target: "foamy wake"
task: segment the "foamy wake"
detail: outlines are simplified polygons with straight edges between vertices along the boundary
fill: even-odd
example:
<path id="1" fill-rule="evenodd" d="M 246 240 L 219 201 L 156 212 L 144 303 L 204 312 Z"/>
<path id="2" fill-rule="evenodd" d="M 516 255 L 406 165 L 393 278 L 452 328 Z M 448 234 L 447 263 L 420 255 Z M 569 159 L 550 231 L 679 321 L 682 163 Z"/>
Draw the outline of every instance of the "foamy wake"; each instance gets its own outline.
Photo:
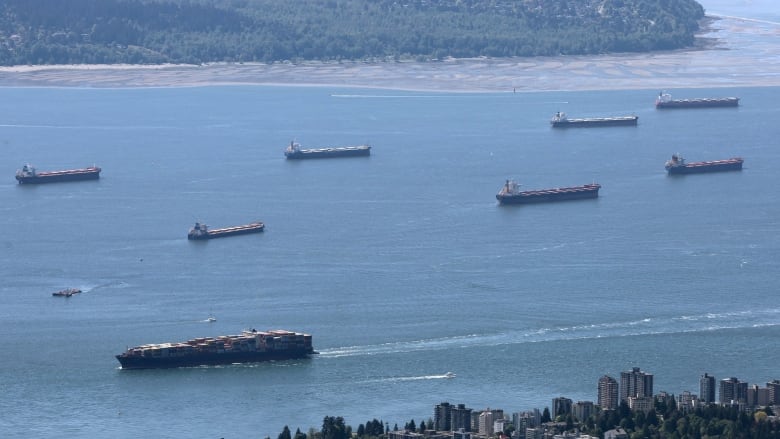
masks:
<path id="1" fill-rule="evenodd" d="M 650 317 L 632 321 L 610 322 L 532 329 L 520 329 L 490 334 L 473 334 L 441 338 L 393 342 L 384 344 L 340 347 L 321 350 L 319 356 L 327 358 L 374 355 L 480 347 L 557 341 L 620 337 L 631 337 L 662 334 L 675 334 L 705 332 L 719 330 L 780 326 L 780 308 L 769 309 L 688 315 L 669 317 Z M 430 379 L 425 377 L 412 377 L 416 379 Z"/>

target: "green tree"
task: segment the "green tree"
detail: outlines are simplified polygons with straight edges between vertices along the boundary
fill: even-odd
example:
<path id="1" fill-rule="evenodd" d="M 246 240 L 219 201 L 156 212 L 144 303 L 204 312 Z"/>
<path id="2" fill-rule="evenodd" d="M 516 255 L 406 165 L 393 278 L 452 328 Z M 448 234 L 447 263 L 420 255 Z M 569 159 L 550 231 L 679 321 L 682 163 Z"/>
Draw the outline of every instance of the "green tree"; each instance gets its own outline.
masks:
<path id="1" fill-rule="evenodd" d="M 282 432 L 278 435 L 278 439 L 292 439 L 291 433 L 287 425 L 285 425 Z"/>
<path id="2" fill-rule="evenodd" d="M 550 411 L 548 407 L 545 407 L 542 414 L 541 421 L 542 423 L 546 423 L 551 421 Z"/>
<path id="3" fill-rule="evenodd" d="M 321 431 L 322 439 L 348 439 L 348 430 L 344 423 L 344 419 L 341 417 L 326 416 L 323 421 L 323 425 Z"/>

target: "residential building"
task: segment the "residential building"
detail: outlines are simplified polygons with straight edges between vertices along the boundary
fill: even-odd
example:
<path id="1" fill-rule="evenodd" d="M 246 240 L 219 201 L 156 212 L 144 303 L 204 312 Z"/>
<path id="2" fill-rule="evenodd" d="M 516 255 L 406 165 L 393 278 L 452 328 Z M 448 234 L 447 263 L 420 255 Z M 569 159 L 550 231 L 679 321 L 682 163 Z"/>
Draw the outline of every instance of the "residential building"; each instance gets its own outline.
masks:
<path id="1" fill-rule="evenodd" d="M 466 408 L 464 404 L 458 404 L 457 406 L 451 408 L 451 427 L 452 431 L 457 431 L 461 429 L 466 432 L 471 432 L 473 423 L 472 425 L 471 419 L 472 409 Z"/>
<path id="2" fill-rule="evenodd" d="M 702 403 L 706 404 L 710 404 L 715 403 L 716 399 L 716 394 L 715 377 L 711 376 L 706 373 L 700 378 L 700 384 L 699 399 Z"/>
<path id="3" fill-rule="evenodd" d="M 541 425 L 541 412 L 537 409 L 534 410 L 515 413 L 512 417 L 512 421 L 515 428 L 515 432 L 513 436 L 518 439 L 525 439 L 525 433 L 527 429 L 537 427 Z"/>
<path id="4" fill-rule="evenodd" d="M 769 388 L 761 388 L 757 385 L 753 385 L 748 387 L 746 397 L 746 402 L 748 407 L 763 407 L 769 405 Z"/>
<path id="5" fill-rule="evenodd" d="M 598 394 L 597 403 L 602 410 L 613 410 L 618 408 L 618 399 L 619 395 L 618 390 L 618 381 L 609 376 L 605 375 L 598 380 Z"/>
<path id="6" fill-rule="evenodd" d="M 747 393 L 748 383 L 739 381 L 736 377 L 729 378 L 723 379 L 720 382 L 719 397 L 719 402 L 722 404 L 745 403 L 747 400 Z"/>
<path id="7" fill-rule="evenodd" d="M 572 412 L 572 400 L 568 398 L 562 397 L 557 397 L 552 400 L 552 415 L 553 419 L 559 416 L 564 416 L 564 417 Z"/>
<path id="8" fill-rule="evenodd" d="M 543 439 L 546 430 L 544 428 L 540 427 L 536 427 L 534 428 L 530 428 L 526 429 L 525 436 L 526 439 Z"/>
<path id="9" fill-rule="evenodd" d="M 434 430 L 439 431 L 451 431 L 451 410 L 452 406 L 447 402 L 443 402 L 435 406 L 434 415 Z"/>
<path id="10" fill-rule="evenodd" d="M 780 405 L 780 380 L 774 380 L 766 384 L 768 390 L 769 404 L 776 405 Z"/>
<path id="11" fill-rule="evenodd" d="M 647 413 L 654 408 L 655 402 L 655 398 L 651 396 L 639 396 L 635 397 L 629 397 L 627 401 L 630 409 L 634 411 L 642 411 L 645 413 Z"/>
<path id="12" fill-rule="evenodd" d="M 431 430 L 426 431 L 425 433 L 421 433 L 403 430 L 396 431 L 388 431 L 388 439 L 453 439 L 449 434 L 440 432 L 436 432 Z"/>
<path id="13" fill-rule="evenodd" d="M 589 401 L 579 401 L 572 405 L 572 413 L 574 418 L 582 423 L 595 413 L 595 407 L 593 402 Z"/>
<path id="14" fill-rule="evenodd" d="M 509 422 L 507 419 L 501 418 L 499 419 L 494 419 L 493 426 L 493 431 L 498 434 L 502 433 L 504 431 L 505 427 Z"/>
<path id="15" fill-rule="evenodd" d="M 653 375 L 643 372 L 638 367 L 634 367 L 631 371 L 625 372 L 621 372 L 619 391 L 620 397 L 620 401 L 628 401 L 629 397 L 653 397 Z"/>
<path id="16" fill-rule="evenodd" d="M 679 395 L 677 397 L 677 407 L 684 412 L 688 412 L 694 410 L 698 404 L 699 400 L 696 395 L 688 391 L 684 391 Z"/>
<path id="17" fill-rule="evenodd" d="M 493 436 L 494 432 L 493 428 L 494 424 L 494 416 L 493 412 L 488 409 L 479 413 L 478 422 L 478 432 L 480 435 Z"/>

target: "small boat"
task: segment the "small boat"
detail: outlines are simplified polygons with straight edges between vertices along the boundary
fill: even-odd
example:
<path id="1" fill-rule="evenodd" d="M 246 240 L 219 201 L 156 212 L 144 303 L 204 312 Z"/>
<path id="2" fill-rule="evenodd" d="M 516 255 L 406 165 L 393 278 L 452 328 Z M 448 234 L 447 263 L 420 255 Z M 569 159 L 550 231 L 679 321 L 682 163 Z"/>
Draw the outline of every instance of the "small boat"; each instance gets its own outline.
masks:
<path id="1" fill-rule="evenodd" d="M 70 297 L 74 295 L 83 292 L 79 289 L 75 288 L 66 288 L 68 289 L 61 290 L 57 292 L 52 293 L 53 296 L 58 297 Z"/>
<path id="2" fill-rule="evenodd" d="M 206 322 L 210 322 L 209 323 L 217 321 L 216 320 L 216 318 L 214 316 L 210 315 L 206 320 Z"/>
<path id="3" fill-rule="evenodd" d="M 456 376 L 456 374 L 450 371 L 449 371 L 444 374 L 444 377 L 449 379 L 450 378 L 455 378 Z"/>

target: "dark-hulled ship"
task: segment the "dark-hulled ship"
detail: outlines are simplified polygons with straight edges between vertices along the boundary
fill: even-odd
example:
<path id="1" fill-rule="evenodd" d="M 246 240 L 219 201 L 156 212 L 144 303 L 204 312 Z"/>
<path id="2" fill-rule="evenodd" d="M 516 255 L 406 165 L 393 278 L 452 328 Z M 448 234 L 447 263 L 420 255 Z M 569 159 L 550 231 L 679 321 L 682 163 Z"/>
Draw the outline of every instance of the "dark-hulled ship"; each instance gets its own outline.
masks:
<path id="1" fill-rule="evenodd" d="M 71 297 L 76 294 L 82 293 L 81 289 L 75 288 L 68 288 L 63 290 L 62 290 L 52 293 L 52 296 L 57 297 Z"/>
<path id="2" fill-rule="evenodd" d="M 672 94 L 661 92 L 655 102 L 656 109 L 696 108 L 719 107 L 737 107 L 739 104 L 739 97 L 707 98 L 679 99 L 672 99 Z"/>
<path id="3" fill-rule="evenodd" d="M 15 177 L 19 184 L 36 184 L 88 180 L 99 179 L 101 168 L 95 166 L 79 169 L 52 171 L 37 171 L 36 168 L 26 163 L 20 170 L 17 170 Z"/>
<path id="4" fill-rule="evenodd" d="M 368 145 L 364 145 L 340 147 L 334 147 L 311 149 L 303 149 L 299 143 L 293 141 L 285 150 L 284 153 L 287 159 L 329 158 L 344 157 L 369 156 L 372 148 Z"/>
<path id="5" fill-rule="evenodd" d="M 606 117 L 588 118 L 569 118 L 564 112 L 557 112 L 552 118 L 550 122 L 552 126 L 557 128 L 576 127 L 620 126 L 635 126 L 638 122 L 638 116 L 633 115 L 629 116 Z"/>
<path id="6" fill-rule="evenodd" d="M 231 335 L 191 339 L 186 342 L 150 344 L 133 347 L 116 356 L 123 369 L 155 369 L 245 363 L 306 358 L 316 353 L 312 347 L 312 335 L 284 330 L 272 330 L 261 332 L 254 329 L 244 331 L 239 335 Z"/>
<path id="7" fill-rule="evenodd" d="M 525 191 L 520 191 L 520 185 L 512 180 L 506 180 L 505 184 L 496 196 L 500 204 L 523 204 L 582 199 L 597 198 L 601 185 L 595 183 L 578 186 Z"/>
<path id="8" fill-rule="evenodd" d="M 195 224 L 188 233 L 188 240 L 204 240 L 223 237 L 253 233 L 264 232 L 264 223 L 258 221 L 243 225 L 229 227 L 210 230 L 208 229 L 208 225 L 197 222 Z"/>
<path id="9" fill-rule="evenodd" d="M 665 164 L 665 168 L 669 174 L 687 174 L 702 173 L 741 170 L 744 162 L 742 158 L 737 157 L 721 160 L 696 162 L 686 163 L 686 160 L 679 154 L 674 154 Z"/>

